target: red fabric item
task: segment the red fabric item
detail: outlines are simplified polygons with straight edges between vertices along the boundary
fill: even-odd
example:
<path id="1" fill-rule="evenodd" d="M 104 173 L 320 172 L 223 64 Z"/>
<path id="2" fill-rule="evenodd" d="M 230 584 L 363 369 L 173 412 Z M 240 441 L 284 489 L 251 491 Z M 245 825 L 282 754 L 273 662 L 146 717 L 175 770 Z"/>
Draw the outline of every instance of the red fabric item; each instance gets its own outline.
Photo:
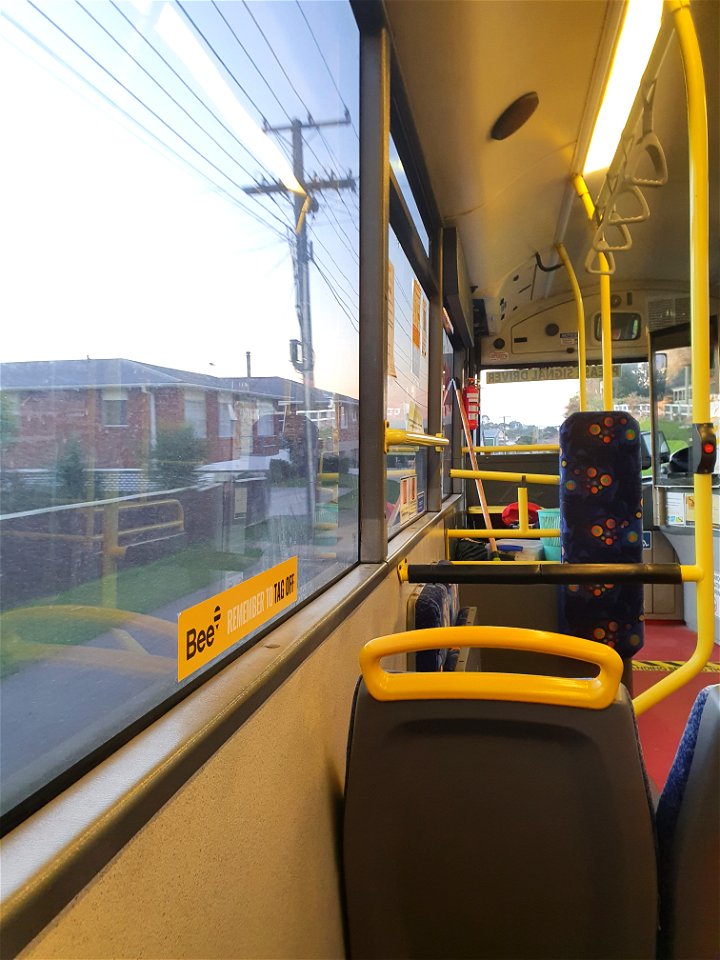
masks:
<path id="1" fill-rule="evenodd" d="M 510 527 L 518 524 L 519 520 L 519 507 L 517 502 L 513 502 L 506 507 L 502 513 L 502 520 L 506 527 Z M 528 502 L 528 518 L 530 526 L 533 527 L 538 523 L 538 511 L 543 508 L 532 502 Z"/>

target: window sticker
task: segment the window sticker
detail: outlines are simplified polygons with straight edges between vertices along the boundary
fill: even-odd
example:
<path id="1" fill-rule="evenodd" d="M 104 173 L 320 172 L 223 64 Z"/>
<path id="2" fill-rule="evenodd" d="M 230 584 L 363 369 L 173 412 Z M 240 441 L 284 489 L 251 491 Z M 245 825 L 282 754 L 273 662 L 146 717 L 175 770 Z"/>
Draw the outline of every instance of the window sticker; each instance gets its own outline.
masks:
<path id="1" fill-rule="evenodd" d="M 397 378 L 397 373 L 395 365 L 395 286 L 394 267 L 392 261 L 388 260 L 388 267 L 387 280 L 388 284 L 387 295 L 387 375 L 393 377 Z"/>
<path id="2" fill-rule="evenodd" d="M 178 681 L 182 680 L 210 662 L 238 641 L 249 634 L 296 601 L 298 593 L 298 557 L 293 557 L 180 613 L 178 621 Z"/>
<path id="3" fill-rule="evenodd" d="M 415 377 L 419 377 L 420 373 L 421 331 L 421 312 L 422 290 L 420 285 L 416 278 L 413 277 L 412 284 L 413 288 L 412 297 L 412 372 Z"/>

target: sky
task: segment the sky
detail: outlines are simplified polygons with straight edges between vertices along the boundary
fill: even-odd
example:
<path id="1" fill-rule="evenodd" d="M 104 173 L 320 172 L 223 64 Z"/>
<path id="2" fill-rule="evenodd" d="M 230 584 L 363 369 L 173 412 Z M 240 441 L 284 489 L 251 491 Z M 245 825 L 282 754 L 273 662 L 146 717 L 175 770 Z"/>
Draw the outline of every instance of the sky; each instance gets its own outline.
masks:
<path id="1" fill-rule="evenodd" d="M 492 423 L 501 423 L 504 416 L 508 423 L 514 419 L 526 425 L 547 426 L 557 426 L 565 419 L 565 410 L 571 397 L 579 392 L 579 380 L 559 380 L 523 384 L 519 383 L 481 385 L 481 414 L 489 416 Z"/>
<path id="2" fill-rule="evenodd" d="M 4 148 L 0 155 L 3 283 L 0 287 L 4 361 L 121 357 L 220 376 L 245 376 L 247 351 L 251 351 L 252 375 L 299 378 L 289 362 L 289 339 L 299 337 L 289 227 L 295 224 L 288 196 L 248 198 L 241 189 L 261 176 L 272 177 L 243 142 L 233 139 L 171 71 L 172 65 L 208 105 L 214 106 L 194 75 L 163 42 L 156 25 L 164 4 L 112 4 L 56 4 L 43 7 L 75 43 L 26 2 L 9 2 L 0 21 L 0 82 L 4 91 L 0 119 Z M 209 3 L 186 6 L 216 55 L 204 48 L 259 134 L 284 147 L 277 137 L 260 132 L 264 115 L 271 126 L 306 117 L 306 105 L 318 121 L 343 117 L 345 103 L 357 129 L 357 28 L 345 4 L 220 4 L 236 36 Z M 357 397 L 357 195 L 319 194 L 320 210 L 307 220 L 316 263 L 310 265 L 316 386 Z M 305 174 L 358 174 L 358 141 L 351 125 L 307 132 Z M 145 74 L 103 29 L 103 25 L 147 69 Z M 140 32 L 168 59 L 168 67 L 142 38 Z M 220 57 L 230 66 L 239 85 L 221 68 Z M 89 59 L 88 52 L 118 78 L 114 79 Z M 200 120 L 193 124 L 181 107 Z"/>

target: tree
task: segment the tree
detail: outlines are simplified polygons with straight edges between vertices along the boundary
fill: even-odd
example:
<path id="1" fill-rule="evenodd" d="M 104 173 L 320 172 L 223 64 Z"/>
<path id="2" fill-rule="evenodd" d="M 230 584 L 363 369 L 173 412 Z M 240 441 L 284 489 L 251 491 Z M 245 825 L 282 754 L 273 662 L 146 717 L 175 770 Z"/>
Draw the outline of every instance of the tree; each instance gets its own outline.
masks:
<path id="1" fill-rule="evenodd" d="M 76 438 L 71 438 L 66 444 L 56 463 L 56 475 L 59 493 L 68 501 L 83 500 L 85 489 L 85 461 L 82 447 Z"/>
<path id="2" fill-rule="evenodd" d="M 191 485 L 198 465 L 203 462 L 205 455 L 205 442 L 194 435 L 193 426 L 186 424 L 180 427 L 158 430 L 156 443 L 152 453 L 155 464 L 155 474 L 161 485 L 169 488 Z"/>
<path id="3" fill-rule="evenodd" d="M 13 407 L 10 395 L 6 393 L 0 393 L 0 443 L 3 448 L 10 446 L 16 438 L 19 431 L 18 417 Z"/>
<path id="4" fill-rule="evenodd" d="M 565 420 L 574 413 L 579 412 L 580 408 L 580 400 L 579 393 L 570 397 L 564 412 Z"/>
<path id="5" fill-rule="evenodd" d="M 637 395 L 645 398 L 649 397 L 649 384 L 648 365 L 644 363 L 628 364 L 621 364 L 620 376 L 613 379 L 613 388 L 614 396 L 621 398 Z"/>

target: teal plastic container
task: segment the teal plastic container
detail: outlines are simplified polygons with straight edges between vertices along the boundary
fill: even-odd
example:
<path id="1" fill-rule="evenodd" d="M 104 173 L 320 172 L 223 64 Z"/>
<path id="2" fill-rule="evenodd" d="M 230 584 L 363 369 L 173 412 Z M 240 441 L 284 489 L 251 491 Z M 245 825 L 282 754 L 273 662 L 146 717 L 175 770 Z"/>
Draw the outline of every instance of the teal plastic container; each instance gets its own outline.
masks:
<path id="1" fill-rule="evenodd" d="M 540 529 L 559 529 L 560 521 L 560 512 L 559 508 L 544 508 L 538 512 L 539 525 Z M 549 538 L 540 538 L 543 545 L 546 560 L 561 561 L 561 542 L 559 537 L 553 537 Z"/>

